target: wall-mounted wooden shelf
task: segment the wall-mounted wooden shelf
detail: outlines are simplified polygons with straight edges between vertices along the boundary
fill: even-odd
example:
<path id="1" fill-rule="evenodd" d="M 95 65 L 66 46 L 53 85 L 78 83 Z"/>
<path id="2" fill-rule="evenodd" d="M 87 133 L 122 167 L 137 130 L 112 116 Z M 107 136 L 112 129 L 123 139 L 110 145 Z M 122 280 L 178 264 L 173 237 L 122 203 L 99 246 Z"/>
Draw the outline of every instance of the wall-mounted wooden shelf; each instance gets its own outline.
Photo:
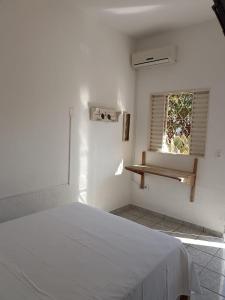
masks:
<path id="1" fill-rule="evenodd" d="M 166 168 L 153 165 L 147 165 L 146 162 L 146 152 L 142 152 L 142 163 L 143 164 L 139 165 L 126 166 L 125 169 L 134 173 L 141 175 L 141 181 L 140 188 L 143 189 L 145 188 L 145 175 L 146 173 L 169 178 L 179 181 L 179 182 L 187 184 L 191 186 L 191 190 L 190 201 L 193 202 L 194 200 L 195 184 L 196 180 L 197 170 L 198 159 L 195 159 L 194 162 L 193 172 L 190 172 L 178 170 L 170 168 Z"/>

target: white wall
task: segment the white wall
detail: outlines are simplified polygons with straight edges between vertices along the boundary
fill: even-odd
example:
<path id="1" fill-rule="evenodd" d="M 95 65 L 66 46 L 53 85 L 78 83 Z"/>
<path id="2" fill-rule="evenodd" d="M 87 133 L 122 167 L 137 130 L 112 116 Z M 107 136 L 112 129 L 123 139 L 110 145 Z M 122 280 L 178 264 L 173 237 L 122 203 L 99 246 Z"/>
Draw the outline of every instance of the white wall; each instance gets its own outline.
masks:
<path id="1" fill-rule="evenodd" d="M 150 106 L 150 93 L 178 90 L 211 88 L 207 144 L 205 158 L 200 159 L 199 166 L 195 200 L 194 204 L 189 202 L 190 188 L 171 180 L 153 176 L 147 176 L 145 180 L 150 189 L 140 190 L 136 182 L 132 184 L 133 202 L 138 205 L 147 208 L 212 229 L 223 232 L 225 221 L 225 141 L 224 137 L 225 121 L 225 40 L 217 21 L 212 21 L 200 25 L 143 39 L 137 42 L 137 49 L 155 48 L 171 44 L 178 45 L 178 62 L 173 65 L 156 66 L 149 69 L 137 71 L 136 134 L 135 160 L 140 163 L 141 151 L 148 149 L 149 142 Z M 165 154 L 148 153 L 148 161 L 153 163 L 187 170 L 191 169 L 192 159 Z M 222 158 L 216 158 L 216 151 L 222 149 Z M 135 181 L 139 178 L 135 176 Z"/>
<path id="2" fill-rule="evenodd" d="M 2 0 L 0 6 L 0 135 L 1 139 L 0 148 L 0 220 L 6 219 L 53 206 L 64 202 L 80 200 L 101 208 L 108 210 L 130 203 L 130 182 L 128 173 L 115 177 L 115 173 L 122 160 L 131 161 L 131 142 L 122 144 L 122 117 L 117 124 L 96 123 L 89 121 L 88 105 L 92 103 L 133 112 L 134 94 L 134 72 L 130 69 L 129 54 L 133 45 L 129 39 L 107 28 L 92 17 L 82 12 L 69 1 L 60 1 L 28 0 Z M 74 110 L 72 124 L 71 181 L 72 185 L 69 189 L 67 185 L 68 163 L 68 152 L 69 110 L 71 106 Z"/>

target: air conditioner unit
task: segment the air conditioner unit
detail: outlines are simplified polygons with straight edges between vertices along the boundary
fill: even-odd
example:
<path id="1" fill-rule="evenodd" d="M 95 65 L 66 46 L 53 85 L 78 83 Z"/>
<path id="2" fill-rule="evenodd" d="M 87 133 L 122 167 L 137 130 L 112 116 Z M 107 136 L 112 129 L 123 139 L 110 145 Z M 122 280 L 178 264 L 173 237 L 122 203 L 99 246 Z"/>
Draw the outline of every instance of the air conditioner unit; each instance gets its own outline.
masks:
<path id="1" fill-rule="evenodd" d="M 133 54 L 132 57 L 132 66 L 135 68 L 139 68 L 146 67 L 154 65 L 169 63 L 175 63 L 176 61 L 176 47 L 174 46 L 169 46 L 167 47 L 138 52 Z"/>

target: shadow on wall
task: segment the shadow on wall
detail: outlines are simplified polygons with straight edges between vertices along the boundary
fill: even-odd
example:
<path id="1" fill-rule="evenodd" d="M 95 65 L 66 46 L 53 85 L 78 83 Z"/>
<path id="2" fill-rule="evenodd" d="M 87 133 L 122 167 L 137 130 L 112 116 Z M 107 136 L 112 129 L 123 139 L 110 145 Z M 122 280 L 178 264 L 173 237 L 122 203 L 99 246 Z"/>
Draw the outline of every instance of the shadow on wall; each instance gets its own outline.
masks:
<path id="1" fill-rule="evenodd" d="M 6 221 L 41 211 L 72 202 L 78 202 L 95 206 L 108 210 L 112 210 L 127 198 L 128 191 L 124 188 L 129 181 L 128 175 L 123 173 L 124 161 L 124 145 L 121 141 L 122 137 L 122 117 L 117 123 L 108 123 L 90 122 L 89 117 L 89 104 L 91 100 L 91 93 L 88 85 L 82 84 L 73 102 L 74 106 L 69 111 L 72 118 L 71 125 L 68 113 L 68 131 L 71 135 L 70 137 L 68 133 L 68 162 L 71 157 L 68 172 L 68 183 L 65 182 L 58 186 L 46 187 L 45 189 L 26 193 L 1 200 L 0 222 Z M 123 98 L 120 90 L 118 93 L 118 106 L 123 110 Z M 69 141 L 72 141 L 69 148 Z"/>
<path id="2" fill-rule="evenodd" d="M 107 210 L 111 210 L 120 205 L 120 202 L 127 198 L 127 190 L 123 188 L 129 181 L 129 175 L 123 172 L 124 163 L 122 146 L 121 141 L 121 125 L 122 120 L 118 123 L 109 124 L 105 127 L 98 123 L 91 123 L 89 120 L 89 113 L 90 91 L 88 87 L 84 85 L 80 89 L 78 97 L 80 101 L 75 102 L 76 104 L 72 111 L 71 136 L 71 146 L 70 153 L 71 157 L 69 174 L 68 172 L 70 184 L 65 183 L 59 186 L 49 187 L 45 189 L 15 196 L 0 200 L 0 222 L 2 222 L 10 220 L 72 202 L 78 202 L 100 207 Z M 113 140 L 111 144 L 106 142 L 104 147 L 100 144 L 103 134 L 107 136 L 110 141 Z M 121 145 L 118 149 L 113 147 L 115 138 L 116 143 Z M 91 131 L 94 126 L 99 129 L 96 131 Z M 93 132 L 97 134 L 98 138 L 93 137 Z M 111 135 L 117 133 L 113 139 Z M 122 99 L 120 103 L 122 107 Z"/>
<path id="3" fill-rule="evenodd" d="M 124 164 L 124 154 L 125 146 L 122 142 L 122 117 L 119 118 L 119 122 L 111 123 L 93 122 L 89 120 L 89 111 L 90 103 L 94 104 L 91 99 L 92 91 L 87 83 L 81 86 L 80 91 L 80 95 L 79 108 L 76 110 L 73 123 L 73 148 L 72 152 L 74 162 L 72 168 L 75 168 L 73 184 L 75 184 L 76 196 L 75 201 L 108 210 L 114 209 L 116 205 L 119 207 L 127 198 L 128 191 L 123 189 L 129 181 L 129 175 L 124 174 L 123 170 Z M 121 111 L 125 109 L 122 92 L 118 88 L 117 99 L 117 105 Z"/>

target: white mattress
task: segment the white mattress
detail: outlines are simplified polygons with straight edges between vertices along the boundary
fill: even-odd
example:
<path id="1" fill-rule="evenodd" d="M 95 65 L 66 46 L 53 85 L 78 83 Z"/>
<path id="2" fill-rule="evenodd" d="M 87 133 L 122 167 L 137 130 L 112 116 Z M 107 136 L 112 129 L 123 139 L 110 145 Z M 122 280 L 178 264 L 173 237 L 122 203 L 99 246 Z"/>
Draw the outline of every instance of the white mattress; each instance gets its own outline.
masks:
<path id="1" fill-rule="evenodd" d="M 76 300 L 174 300 L 181 294 L 189 294 L 191 290 L 199 291 L 199 283 L 191 262 L 185 249 L 179 241 L 171 237 L 119 217 L 108 214 L 81 204 L 75 203 L 1 224 L 0 229 L 0 300 L 35 300 L 39 299 Z"/>

